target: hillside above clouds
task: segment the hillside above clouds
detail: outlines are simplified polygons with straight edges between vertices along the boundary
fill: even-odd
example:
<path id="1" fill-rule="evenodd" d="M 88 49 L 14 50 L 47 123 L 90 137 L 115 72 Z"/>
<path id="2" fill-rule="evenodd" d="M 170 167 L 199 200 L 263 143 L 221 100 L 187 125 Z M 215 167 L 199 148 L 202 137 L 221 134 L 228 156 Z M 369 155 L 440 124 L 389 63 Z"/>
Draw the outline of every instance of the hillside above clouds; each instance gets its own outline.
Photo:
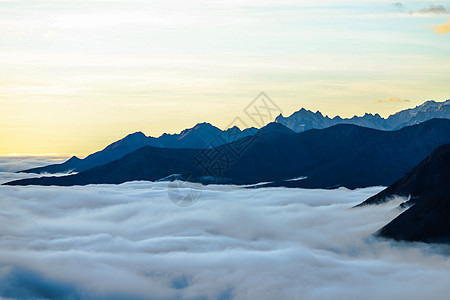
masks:
<path id="1" fill-rule="evenodd" d="M 380 204 L 387 202 L 393 199 L 397 196 L 408 198 L 405 206 L 409 206 L 421 201 L 422 198 L 428 194 L 446 185 L 450 184 L 450 144 L 447 144 L 440 147 L 435 150 L 425 159 L 416 166 L 403 177 L 382 191 L 358 205 L 358 207 L 369 205 Z"/>
<path id="2" fill-rule="evenodd" d="M 408 207 L 405 211 L 376 233 L 380 236 L 399 240 L 429 242 L 450 243 L 450 144 L 446 144 L 438 148 L 414 168 L 403 177 L 384 190 L 368 199 L 359 205 L 359 207 L 368 205 L 381 204 L 393 199 L 398 195 L 409 199 L 401 207 Z"/>

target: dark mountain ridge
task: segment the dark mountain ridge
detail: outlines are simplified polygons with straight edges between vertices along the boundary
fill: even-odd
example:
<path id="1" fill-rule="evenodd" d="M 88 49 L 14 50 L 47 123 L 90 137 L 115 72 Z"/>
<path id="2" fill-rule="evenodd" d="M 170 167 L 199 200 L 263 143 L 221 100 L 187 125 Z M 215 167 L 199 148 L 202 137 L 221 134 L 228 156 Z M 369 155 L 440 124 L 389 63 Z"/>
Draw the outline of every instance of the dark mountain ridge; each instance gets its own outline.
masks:
<path id="1" fill-rule="evenodd" d="M 397 130 L 407 126 L 415 125 L 434 118 L 443 118 L 450 119 L 450 99 L 443 102 L 438 102 L 431 100 L 424 103 L 414 108 L 404 110 L 391 115 L 387 119 L 383 118 L 378 114 L 373 115 L 366 113 L 363 117 L 355 116 L 351 118 L 342 118 L 338 116 L 331 118 L 324 116 L 318 111 L 314 113 L 303 108 L 286 118 L 280 114 L 275 120 L 275 122 L 282 124 L 296 132 L 302 132 L 311 129 L 321 129 L 340 124 L 350 124 L 377 129 L 382 130 Z"/>
<path id="2" fill-rule="evenodd" d="M 376 234 L 382 237 L 395 239 L 396 240 L 441 243 L 450 243 L 450 144 L 446 144 L 438 148 L 434 151 L 418 165 L 402 178 L 381 192 L 362 203 L 358 206 L 383 203 L 397 195 L 402 196 L 410 196 L 410 200 L 406 203 L 409 208 L 377 232 Z"/>
<path id="3" fill-rule="evenodd" d="M 131 134 L 122 139 L 111 144 L 102 150 L 92 154 L 83 159 L 73 157 L 64 163 L 29 169 L 21 172 L 32 173 L 61 173 L 71 171 L 80 172 L 96 166 L 102 165 L 121 158 L 125 155 L 145 146 L 150 146 L 162 148 L 190 148 L 195 149 L 212 148 L 235 141 L 248 136 L 253 136 L 259 130 L 254 127 L 241 130 L 236 126 L 223 131 L 208 123 L 199 123 L 193 127 L 184 130 L 178 134 L 164 134 L 159 137 L 147 137 L 141 131 Z M 382 130 L 396 130 L 406 126 L 417 124 L 433 118 L 450 118 L 450 100 L 443 102 L 428 101 L 417 107 L 399 112 L 385 119 L 378 115 L 366 114 L 362 117 L 355 116 L 349 119 L 344 119 L 338 116 L 332 119 L 318 112 L 314 113 L 303 108 L 289 117 L 285 118 L 281 115 L 276 118 L 275 123 L 282 124 L 296 132 L 301 132 L 311 129 L 321 129 L 340 124 L 350 124 Z"/>
<path id="4" fill-rule="evenodd" d="M 440 146 L 403 177 L 382 191 L 359 204 L 358 207 L 367 205 L 380 204 L 390 201 L 396 196 L 409 197 L 407 204 L 410 205 L 414 204 L 424 196 L 432 192 L 450 182 L 450 145 L 447 145 Z"/>
<path id="5" fill-rule="evenodd" d="M 417 125 L 411 126 L 395 131 L 383 131 L 351 125 L 343 124 L 320 130 L 311 130 L 297 134 L 285 134 L 272 128 L 285 128 L 278 124 L 270 126 L 271 130 L 261 131 L 258 135 L 246 137 L 235 142 L 210 149 L 166 149 L 147 146 L 126 155 L 121 159 L 73 175 L 61 177 L 45 177 L 21 180 L 7 183 L 11 185 L 78 185 L 104 183 L 119 183 L 135 180 L 157 180 L 175 174 L 182 174 L 185 179 L 205 183 L 220 183 L 249 184 L 274 181 L 278 185 L 293 187 L 316 188 L 332 188 L 341 186 L 356 188 L 391 184 L 403 176 L 436 148 L 444 144 L 450 143 L 450 120 L 435 119 Z M 208 164 L 204 161 L 214 156 L 221 159 Z M 303 180 L 293 181 L 288 180 L 305 176 Z"/>
<path id="6" fill-rule="evenodd" d="M 376 235 L 401 241 L 436 243 L 450 243 L 450 185 L 448 183 L 422 196 L 420 200 L 397 217 L 377 232 Z"/>
<path id="7" fill-rule="evenodd" d="M 26 173 L 61 173 L 71 171 L 80 172 L 121 158 L 125 155 L 145 146 L 151 146 L 161 148 L 191 148 L 196 149 L 211 148 L 235 141 L 244 137 L 254 135 L 258 130 L 252 127 L 241 131 L 238 127 L 233 127 L 223 131 L 216 127 L 208 123 L 200 123 L 191 128 L 183 130 L 180 134 L 164 134 L 157 138 L 151 136 L 147 137 L 141 132 L 136 132 L 125 137 L 109 145 L 102 150 L 94 153 L 81 160 L 75 156 L 64 163 L 29 169 L 20 171 Z"/>

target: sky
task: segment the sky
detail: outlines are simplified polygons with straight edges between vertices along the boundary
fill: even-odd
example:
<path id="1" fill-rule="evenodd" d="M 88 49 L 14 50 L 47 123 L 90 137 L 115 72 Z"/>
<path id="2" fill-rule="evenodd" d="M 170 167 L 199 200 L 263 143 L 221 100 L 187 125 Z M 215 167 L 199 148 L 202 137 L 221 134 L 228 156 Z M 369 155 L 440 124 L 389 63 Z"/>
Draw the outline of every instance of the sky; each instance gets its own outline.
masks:
<path id="1" fill-rule="evenodd" d="M 223 129 L 263 90 L 287 116 L 303 107 L 330 116 L 349 117 L 366 113 L 379 113 L 384 116 L 418 105 L 429 99 L 443 101 L 450 98 L 450 5 L 449 1 L 409 1 L 401 2 L 377 0 L 369 1 L 340 0 L 292 1 L 243 0 L 215 1 L 91 0 L 45 1 L 0 0 L 0 155 L 76 155 L 83 157 L 132 132 L 141 131 L 147 135 L 158 136 L 164 132 L 175 133 L 201 122 L 209 122 Z"/>
<path id="2" fill-rule="evenodd" d="M 372 234 L 402 212 L 397 207 L 404 199 L 396 199 L 386 204 L 350 209 L 384 188 L 380 187 L 361 189 L 312 190 L 279 188 L 247 189 L 234 186 L 204 186 L 196 204 L 189 207 L 178 207 L 169 200 L 172 187 L 166 182 L 135 181 L 117 185 L 91 185 L 79 187 L 0 186 L 0 299 L 257 299 L 362 299 L 408 299 L 448 299 L 450 269 L 449 246 L 418 243 L 402 243 L 375 238 Z M 0 183 L 31 175 L 11 172 L 39 162 L 34 158 L 10 158 L 0 160 Z M 175 191 L 184 194 L 190 191 L 183 186 Z"/>

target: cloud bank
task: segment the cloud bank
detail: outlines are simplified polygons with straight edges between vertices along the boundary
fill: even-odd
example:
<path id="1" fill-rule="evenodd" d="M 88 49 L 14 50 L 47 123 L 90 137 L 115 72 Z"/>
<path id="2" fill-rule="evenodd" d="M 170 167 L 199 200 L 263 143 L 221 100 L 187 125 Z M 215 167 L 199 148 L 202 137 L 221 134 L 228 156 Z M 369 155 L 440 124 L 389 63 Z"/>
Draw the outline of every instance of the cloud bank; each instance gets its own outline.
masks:
<path id="1" fill-rule="evenodd" d="M 40 174 L 14 173 L 26 169 L 37 167 L 64 162 L 67 158 L 62 157 L 40 156 L 20 156 L 14 157 L 4 156 L 0 156 L 0 184 L 15 180 L 44 176 L 46 174 Z M 66 175 L 68 174 L 48 174 L 51 176 L 59 176 Z"/>
<path id="2" fill-rule="evenodd" d="M 8 298 L 93 299 L 359 299 L 422 299 L 432 295 L 434 299 L 446 299 L 449 292 L 450 261 L 441 248 L 418 244 L 407 245 L 376 239 L 371 234 L 400 213 L 394 202 L 381 206 L 350 209 L 353 205 L 380 191 L 379 187 L 350 191 L 345 189 L 331 190 L 308 190 L 277 188 L 263 189 L 245 189 L 232 186 L 208 186 L 203 189 L 201 199 L 189 208 L 176 207 L 168 198 L 168 183 L 131 182 L 120 185 L 94 185 L 83 187 L 22 187 L 0 186 L 0 297 Z"/>
<path id="3" fill-rule="evenodd" d="M 42 156 L 0 156 L 0 172 L 15 172 L 36 167 L 52 164 L 61 163 L 69 158 L 64 157 Z"/>

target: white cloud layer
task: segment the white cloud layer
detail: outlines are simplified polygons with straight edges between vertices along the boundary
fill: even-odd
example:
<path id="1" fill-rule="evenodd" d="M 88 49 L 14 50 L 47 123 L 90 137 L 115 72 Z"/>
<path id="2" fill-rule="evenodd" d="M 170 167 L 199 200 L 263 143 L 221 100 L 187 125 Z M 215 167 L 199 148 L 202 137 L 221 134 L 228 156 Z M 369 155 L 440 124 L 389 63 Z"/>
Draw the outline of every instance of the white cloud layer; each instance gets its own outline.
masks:
<path id="1" fill-rule="evenodd" d="M 449 293 L 450 261 L 441 247 L 418 244 L 409 245 L 374 239 L 371 234 L 399 213 L 394 202 L 381 206 L 349 209 L 354 205 L 379 191 L 379 187 L 350 191 L 345 189 L 333 190 L 307 190 L 278 188 L 264 189 L 244 189 L 233 186 L 209 186 L 204 188 L 201 199 L 193 206 L 186 208 L 176 207 L 167 197 L 167 183 L 132 182 L 117 186 L 105 185 L 78 187 L 20 187 L 0 186 L 0 297 L 8 298 L 107 299 L 388 299 L 446 299 Z"/>
<path id="2" fill-rule="evenodd" d="M 0 156 L 0 172 L 15 172 L 36 167 L 40 167 L 45 165 L 61 163 L 68 159 L 66 157 L 42 156 Z"/>

